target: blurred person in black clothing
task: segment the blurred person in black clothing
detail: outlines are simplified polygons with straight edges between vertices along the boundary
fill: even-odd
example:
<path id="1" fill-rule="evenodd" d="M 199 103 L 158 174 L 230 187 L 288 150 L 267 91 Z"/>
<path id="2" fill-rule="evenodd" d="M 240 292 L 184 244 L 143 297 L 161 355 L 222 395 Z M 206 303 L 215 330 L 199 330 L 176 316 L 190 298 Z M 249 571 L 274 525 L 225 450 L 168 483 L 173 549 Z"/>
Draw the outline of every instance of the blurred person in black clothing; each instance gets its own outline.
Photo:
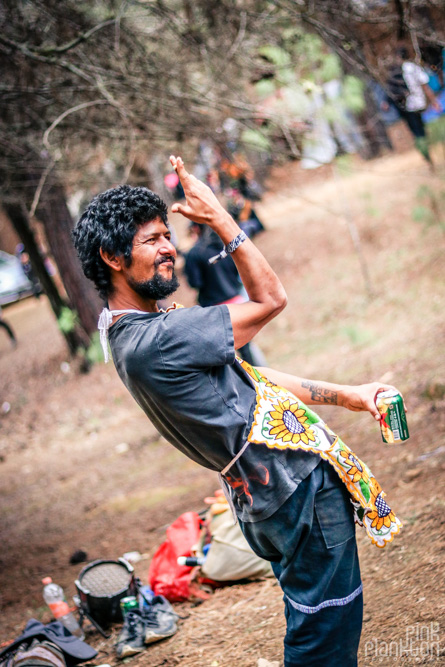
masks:
<path id="1" fill-rule="evenodd" d="M 0 307 L 0 326 L 4 328 L 8 335 L 10 339 L 11 343 L 14 348 L 17 344 L 17 340 L 15 335 L 10 325 L 3 319 L 1 305 Z"/>
<path id="2" fill-rule="evenodd" d="M 208 260 L 219 253 L 223 248 L 223 243 L 217 234 L 207 226 L 191 221 L 190 232 L 197 237 L 195 244 L 185 256 L 185 262 L 184 271 L 189 285 L 198 291 L 197 301 L 200 306 L 205 307 L 223 304 L 242 303 L 249 299 L 246 295 L 237 269 L 233 260 L 230 255 L 211 265 Z M 253 365 L 259 365 L 266 362 L 256 345 L 249 342 L 237 351 L 244 360 Z"/>

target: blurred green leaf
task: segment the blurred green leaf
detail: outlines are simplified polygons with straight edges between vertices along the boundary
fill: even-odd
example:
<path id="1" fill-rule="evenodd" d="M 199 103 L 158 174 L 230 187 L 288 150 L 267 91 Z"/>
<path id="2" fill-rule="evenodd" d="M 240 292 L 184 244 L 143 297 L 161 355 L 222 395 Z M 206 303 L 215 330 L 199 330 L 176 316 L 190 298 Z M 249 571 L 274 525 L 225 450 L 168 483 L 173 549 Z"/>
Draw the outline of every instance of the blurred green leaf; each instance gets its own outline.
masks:
<path id="1" fill-rule="evenodd" d="M 327 53 L 329 54 L 323 55 L 321 65 L 319 71 L 320 77 L 323 82 L 331 81 L 333 79 L 339 78 L 341 74 L 341 70 L 340 61 L 337 55 L 333 53 Z"/>
<path id="2" fill-rule="evenodd" d="M 259 98 L 265 98 L 271 96 L 276 90 L 276 84 L 274 79 L 262 79 L 255 84 L 255 91 Z"/>
<path id="3" fill-rule="evenodd" d="M 362 81 L 356 77 L 348 75 L 343 79 L 343 100 L 346 108 L 355 113 L 359 113 L 365 108 L 364 89 L 364 85 Z"/>
<path id="4" fill-rule="evenodd" d="M 445 143 L 445 116 L 441 115 L 440 117 L 433 121 L 428 124 L 428 136 L 430 143 L 434 144 L 437 143 Z"/>
<path id="5" fill-rule="evenodd" d="M 288 52 L 278 46 L 268 45 L 259 48 L 259 54 L 264 57 L 272 63 L 278 67 L 282 67 L 290 65 L 290 57 Z"/>
<path id="6" fill-rule="evenodd" d="M 241 135 L 241 141 L 244 143 L 257 150 L 269 150 L 271 146 L 268 138 L 261 132 L 257 130 L 251 129 L 245 129 Z"/>
<path id="7" fill-rule="evenodd" d="M 100 336 L 99 332 L 95 332 L 92 337 L 90 346 L 86 349 L 86 357 L 88 361 L 92 364 L 99 363 L 104 361 L 104 357 L 102 347 L 100 341 Z"/>
<path id="8" fill-rule="evenodd" d="M 68 334 L 74 330 L 79 321 L 77 313 L 73 310 L 67 307 L 64 307 L 61 312 L 61 314 L 57 321 L 60 331 L 64 334 Z"/>
<path id="9" fill-rule="evenodd" d="M 347 154 L 339 156 L 335 160 L 338 171 L 341 175 L 347 175 L 351 173 L 353 169 L 353 161 L 351 156 Z"/>

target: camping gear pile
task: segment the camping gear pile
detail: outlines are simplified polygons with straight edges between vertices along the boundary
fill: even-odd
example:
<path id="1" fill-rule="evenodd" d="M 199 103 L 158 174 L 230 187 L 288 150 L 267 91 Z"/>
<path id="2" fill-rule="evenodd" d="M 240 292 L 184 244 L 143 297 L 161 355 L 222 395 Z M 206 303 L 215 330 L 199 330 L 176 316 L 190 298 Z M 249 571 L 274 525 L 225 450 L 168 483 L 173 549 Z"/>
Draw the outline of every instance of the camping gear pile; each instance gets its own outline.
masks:
<path id="1" fill-rule="evenodd" d="M 243 535 L 238 523 L 234 524 L 233 516 L 222 491 L 216 490 L 213 497 L 204 498 L 210 506 L 203 519 L 195 512 L 183 513 L 167 530 L 167 538 L 154 555 L 149 568 L 148 577 L 149 584 L 155 593 L 163 595 L 172 602 L 180 602 L 191 598 L 206 599 L 209 595 L 209 589 L 218 587 L 242 580 L 268 576 L 272 576 L 271 565 L 254 554 Z M 179 564 L 177 560 L 185 556 L 196 556 L 202 564 L 196 567 Z"/>
<path id="2" fill-rule="evenodd" d="M 106 632 L 112 623 L 124 623 L 115 647 L 118 657 L 125 658 L 143 651 L 148 645 L 176 634 L 178 617 L 170 602 L 202 601 L 208 598 L 214 589 L 235 582 L 272 575 L 271 564 L 256 556 L 250 548 L 233 516 L 222 491 L 217 489 L 212 497 L 204 498 L 209 510 L 202 513 L 187 512 L 178 517 L 166 531 L 166 539 L 153 556 L 148 573 L 149 586 L 144 586 L 136 576 L 132 565 L 122 557 L 116 560 L 96 560 L 84 566 L 75 582 L 77 595 L 74 599 L 80 615 L 81 629 L 86 619 L 107 639 L 112 635 Z M 77 663 L 94 658 L 98 653 L 82 639 L 73 636 L 60 619 L 45 625 L 33 618 L 27 623 L 24 633 L 0 652 L 0 667 L 74 667 Z"/>

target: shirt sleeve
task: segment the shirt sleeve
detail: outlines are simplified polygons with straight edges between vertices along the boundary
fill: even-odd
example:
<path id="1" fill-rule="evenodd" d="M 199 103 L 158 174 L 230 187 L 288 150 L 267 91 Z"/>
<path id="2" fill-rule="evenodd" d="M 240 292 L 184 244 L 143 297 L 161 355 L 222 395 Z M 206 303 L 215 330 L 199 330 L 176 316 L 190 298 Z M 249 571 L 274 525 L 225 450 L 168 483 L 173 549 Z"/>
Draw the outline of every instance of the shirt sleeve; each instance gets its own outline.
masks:
<path id="1" fill-rule="evenodd" d="M 216 366 L 221 366 L 235 363 L 235 354 L 233 333 L 229 310 L 225 305 L 202 308 L 198 306 L 170 311 L 160 320 L 156 335 L 156 341 L 161 362 L 165 370 L 176 372 L 192 372 Z"/>
<path id="2" fill-rule="evenodd" d="M 420 85 L 428 84 L 429 82 L 429 76 L 425 70 L 421 67 L 417 65 L 414 64 L 414 74 L 417 80 Z"/>

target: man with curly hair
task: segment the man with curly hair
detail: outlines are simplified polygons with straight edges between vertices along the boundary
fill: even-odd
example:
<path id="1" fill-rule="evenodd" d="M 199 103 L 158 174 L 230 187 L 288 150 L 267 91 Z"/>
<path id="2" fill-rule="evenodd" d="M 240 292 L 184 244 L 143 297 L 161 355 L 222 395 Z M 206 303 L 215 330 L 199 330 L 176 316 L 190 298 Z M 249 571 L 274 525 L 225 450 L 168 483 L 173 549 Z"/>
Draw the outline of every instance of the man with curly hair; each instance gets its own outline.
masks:
<path id="1" fill-rule="evenodd" d="M 246 344 L 285 307 L 287 299 L 283 286 L 265 258 L 223 208 L 210 189 L 187 172 L 181 158 L 169 158 L 184 187 L 186 202 L 171 208 L 187 218 L 209 226 L 219 236 L 235 263 L 249 297 L 247 303 L 185 308 L 175 306 L 165 312 L 159 310 L 156 301 L 173 293 L 178 285 L 175 269 L 176 250 L 171 242 L 166 206 L 158 196 L 145 188 L 120 186 L 95 197 L 73 231 L 75 245 L 87 277 L 92 279 L 108 307 L 100 317 L 103 336 L 108 331 L 114 363 L 124 384 L 162 435 L 191 459 L 218 473 L 249 544 L 260 557 L 268 559 L 283 590 L 286 609 L 285 667 L 320 665 L 351 667 L 356 665 L 362 618 L 362 589 L 355 538 L 352 500 L 360 500 L 360 488 L 367 487 L 369 503 L 365 510 L 378 512 L 367 529 L 370 537 L 377 524 L 392 538 L 400 524 L 381 497 L 381 490 L 367 467 L 342 444 L 339 456 L 328 458 L 341 441 L 306 405 L 321 404 L 340 405 L 354 411 L 369 411 L 376 420 L 380 418 L 374 401 L 377 392 L 391 387 L 378 383 L 350 386 L 307 380 L 269 369 L 257 369 L 236 358 L 235 350 Z M 354 474 L 346 477 L 353 464 Z"/>

